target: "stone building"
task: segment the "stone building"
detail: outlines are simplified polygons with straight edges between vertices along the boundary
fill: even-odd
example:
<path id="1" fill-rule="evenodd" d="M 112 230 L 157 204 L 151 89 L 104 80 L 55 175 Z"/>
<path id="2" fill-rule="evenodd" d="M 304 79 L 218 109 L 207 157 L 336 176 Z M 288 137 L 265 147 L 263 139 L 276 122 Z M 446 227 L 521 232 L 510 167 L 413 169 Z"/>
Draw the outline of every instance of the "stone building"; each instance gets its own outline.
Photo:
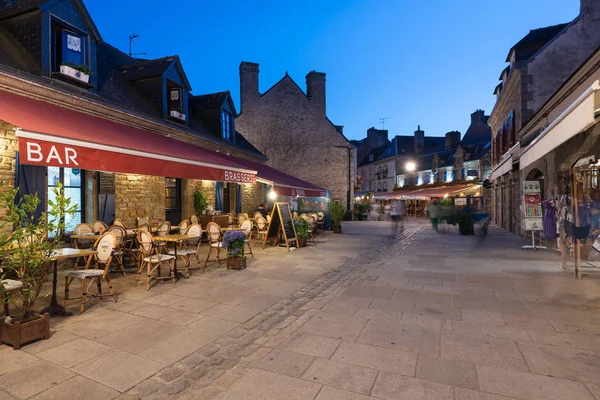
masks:
<path id="1" fill-rule="evenodd" d="M 332 199 L 341 201 L 344 205 L 353 201 L 354 181 L 354 148 L 344 136 L 342 127 L 334 125 L 328 118 L 326 112 L 326 74 L 313 71 L 306 75 L 306 94 L 288 74 L 262 94 L 259 88 L 259 64 L 244 61 L 239 66 L 240 80 L 241 113 L 236 122 L 237 129 L 250 143 L 268 157 L 268 165 L 330 190 Z"/>
<path id="2" fill-rule="evenodd" d="M 264 200 L 267 186 L 282 184 L 294 178 L 273 174 L 280 182 L 266 179 L 256 183 L 260 175 L 254 163 L 263 163 L 267 158 L 235 131 L 236 112 L 228 92 L 195 97 L 178 55 L 151 60 L 135 59 L 105 42 L 81 0 L 27 1 L 0 0 L 0 172 L 5 190 L 18 184 L 21 194 L 37 193 L 44 205 L 54 186 L 61 183 L 67 186 L 72 200 L 80 208 L 73 222 L 102 220 L 109 224 L 118 217 L 130 226 L 135 226 L 136 217 L 146 216 L 153 220 L 169 220 L 176 223 L 194 213 L 194 191 L 204 191 L 212 207 L 229 207 L 230 211 L 251 211 Z M 320 189 L 307 182 L 294 182 L 303 189 Z M 230 188 L 229 203 L 225 197 L 225 187 Z"/>
<path id="3" fill-rule="evenodd" d="M 492 130 L 493 193 L 492 197 L 494 221 L 505 229 L 515 233 L 522 233 L 521 212 L 522 180 L 519 171 L 519 154 L 522 147 L 527 144 L 523 140 L 521 130 L 546 101 L 561 87 L 565 81 L 600 45 L 600 2 L 596 0 L 580 0 L 580 13 L 572 22 L 532 30 L 509 50 L 506 60 L 509 64 L 502 72 L 499 78 L 501 82 L 495 87 L 496 103 L 490 116 L 489 124 Z M 527 180 L 543 180 L 544 176 L 537 170 L 523 177 Z"/>

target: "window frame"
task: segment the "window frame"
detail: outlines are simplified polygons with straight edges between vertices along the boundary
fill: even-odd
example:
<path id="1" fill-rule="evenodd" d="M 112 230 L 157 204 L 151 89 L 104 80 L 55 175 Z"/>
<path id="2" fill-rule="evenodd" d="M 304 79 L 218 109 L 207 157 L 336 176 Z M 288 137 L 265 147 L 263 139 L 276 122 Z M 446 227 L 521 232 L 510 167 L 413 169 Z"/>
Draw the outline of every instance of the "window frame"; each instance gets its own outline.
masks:
<path id="1" fill-rule="evenodd" d="M 49 168 L 58 168 L 59 172 L 59 178 L 58 182 L 62 184 L 66 196 L 66 189 L 79 189 L 80 194 L 79 199 L 79 210 L 76 212 L 80 214 L 80 223 L 86 222 L 86 189 L 85 170 L 77 168 L 54 167 L 50 166 L 46 168 L 46 200 L 50 199 L 51 189 L 57 187 L 56 182 L 50 183 L 50 177 Z M 73 170 L 74 169 L 79 169 L 80 179 L 80 186 L 65 185 L 65 169 Z M 69 232 L 68 228 L 75 228 L 76 224 L 72 227 L 65 227 Z M 46 211 L 48 211 L 48 204 L 45 205 Z"/>
<path id="2" fill-rule="evenodd" d="M 60 66 L 68 64 L 67 63 L 64 58 L 62 38 L 63 32 L 66 32 L 81 39 L 81 61 L 80 65 L 90 68 L 90 63 L 88 39 L 88 35 L 75 27 L 53 16 L 51 20 L 50 38 L 51 42 L 50 67 L 52 73 L 60 73 Z M 60 61 L 58 60 L 59 56 L 60 52 Z"/>
<path id="3" fill-rule="evenodd" d="M 221 110 L 221 135 L 222 139 L 229 141 L 233 141 L 234 138 L 232 130 L 233 132 L 232 120 L 233 122 L 232 114 L 225 110 Z"/>

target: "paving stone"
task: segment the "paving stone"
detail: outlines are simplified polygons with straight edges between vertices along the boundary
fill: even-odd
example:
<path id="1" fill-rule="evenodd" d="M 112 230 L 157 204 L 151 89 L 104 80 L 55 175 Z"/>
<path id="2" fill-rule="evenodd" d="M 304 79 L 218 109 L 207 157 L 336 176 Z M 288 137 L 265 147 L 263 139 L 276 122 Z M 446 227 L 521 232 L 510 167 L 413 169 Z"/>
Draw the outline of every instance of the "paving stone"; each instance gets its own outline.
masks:
<path id="1" fill-rule="evenodd" d="M 600 384 L 600 353 L 592 352 L 576 349 L 565 348 L 554 346 L 529 343 L 519 343 L 519 346 L 525 358 L 531 369 L 535 373 L 558 377 Z"/>
<path id="2" fill-rule="evenodd" d="M 353 340 L 358 336 L 368 320 L 365 319 L 339 316 L 321 312 L 309 320 L 300 330 L 302 332 L 314 334 L 342 340 L 343 339 Z"/>
<path id="3" fill-rule="evenodd" d="M 182 327 L 153 319 L 146 319 L 139 323 L 106 335 L 96 340 L 106 345 L 131 353 L 138 354 L 144 350 L 155 345 L 160 342 L 176 336 L 181 333 Z"/>
<path id="4" fill-rule="evenodd" d="M 167 322 L 173 324 L 182 326 L 186 326 L 202 318 L 202 316 L 198 314 L 185 311 L 176 311 L 160 319 L 161 322 Z"/>
<path id="5" fill-rule="evenodd" d="M 462 320 L 466 323 L 477 325 L 485 325 L 492 326 L 501 325 L 501 326 L 506 324 L 504 319 L 501 313 L 496 312 L 473 310 L 466 309 L 462 311 Z"/>
<path id="6" fill-rule="evenodd" d="M 428 314 L 404 313 L 401 318 L 400 323 L 409 325 L 418 326 L 423 328 L 436 330 L 447 329 L 452 329 L 452 321 L 447 319 L 443 316 Z"/>
<path id="7" fill-rule="evenodd" d="M 49 389 L 74 376 L 72 372 L 66 369 L 44 361 L 38 361 L 0 376 L 0 386 L 3 390 L 16 397 L 21 398 L 28 398 L 41 392 Z"/>
<path id="8" fill-rule="evenodd" d="M 219 400 L 263 400 L 267 399 L 272 400 L 313 400 L 319 391 L 321 386 L 315 383 L 278 374 L 266 371 L 256 369 L 250 371 L 239 380 L 219 397 Z"/>
<path id="9" fill-rule="evenodd" d="M 505 369 L 485 366 L 478 366 L 477 368 L 481 389 L 483 391 L 522 399 L 535 400 L 563 400 L 567 399 L 588 400 L 593 400 L 593 397 L 583 383 L 573 381 L 569 380 Z"/>
<path id="10" fill-rule="evenodd" d="M 371 393 L 373 396 L 388 400 L 445 400 L 453 398 L 453 390 L 452 386 L 442 384 L 414 378 L 383 372 L 379 374 Z"/>
<path id="11" fill-rule="evenodd" d="M 160 342 L 139 353 L 143 357 L 151 359 L 167 365 L 176 362 L 185 357 L 216 339 L 218 336 L 189 329 L 169 339 Z"/>
<path id="12" fill-rule="evenodd" d="M 186 379 L 194 381 L 198 380 L 207 374 L 208 371 L 206 366 L 201 364 L 195 366 L 187 371 L 183 376 Z"/>
<path id="13" fill-rule="evenodd" d="M 438 355 L 440 347 L 440 331 L 421 327 L 392 322 L 377 320 L 370 320 L 361 334 L 356 341 L 361 343 L 418 353 Z"/>
<path id="14" fill-rule="evenodd" d="M 79 374 L 122 392 L 126 391 L 138 383 L 151 376 L 163 368 L 164 364 L 157 363 L 157 362 L 118 350 L 113 350 L 109 352 L 74 367 L 73 370 Z"/>
<path id="15" fill-rule="evenodd" d="M 589 384 L 586 384 L 592 394 L 595 396 L 596 400 L 600 400 L 600 385 L 598 385 L 587 383 Z"/>
<path id="16" fill-rule="evenodd" d="M 415 377 L 422 379 L 470 389 L 479 389 L 478 378 L 475 364 L 459 360 L 447 359 L 420 354 L 418 360 Z"/>
<path id="17" fill-rule="evenodd" d="M 528 332 L 535 342 L 552 345 L 561 346 L 596 352 L 600 352 L 600 337 L 596 337 L 587 335 L 579 335 L 533 330 L 529 330 Z"/>
<path id="18" fill-rule="evenodd" d="M 89 339 L 95 339 L 130 326 L 138 324 L 144 320 L 144 318 L 127 313 L 115 311 L 111 311 L 104 314 L 69 324 L 62 328 L 69 332 Z"/>
<path id="19" fill-rule="evenodd" d="M 23 367 L 38 361 L 39 360 L 35 357 L 22 351 L 17 351 L 10 347 L 6 347 L 0 350 L 0 360 L 3 360 L 0 363 L 0 375 L 2 375 L 19 369 Z"/>
<path id="20" fill-rule="evenodd" d="M 127 393 L 134 395 L 138 395 L 142 397 L 149 396 L 149 395 L 158 391 L 165 385 L 165 382 L 159 380 L 155 377 L 145 380 L 138 384 Z"/>
<path id="21" fill-rule="evenodd" d="M 172 396 L 178 393 L 179 393 L 191 385 L 191 381 L 181 378 L 178 379 L 165 385 L 161 390 L 161 393 L 163 393 L 169 396 Z"/>
<path id="22" fill-rule="evenodd" d="M 205 315 L 219 318 L 239 323 L 243 323 L 255 316 L 257 313 L 257 311 L 240 307 L 231 306 L 222 304 L 219 304 L 206 310 L 202 311 L 202 315 Z"/>
<path id="23" fill-rule="evenodd" d="M 206 301 L 194 298 L 189 298 L 187 299 L 172 305 L 169 307 L 176 309 L 194 313 L 200 313 L 218 304 L 217 303 L 211 302 Z"/>
<path id="24" fill-rule="evenodd" d="M 80 376 L 74 376 L 73 378 L 69 379 L 42 392 L 32 398 L 33 400 L 54 399 L 81 399 L 92 398 L 95 400 L 109 400 L 114 398 L 120 393 L 110 388 Z"/>
<path id="25" fill-rule="evenodd" d="M 164 369 L 155 376 L 167 382 L 171 382 L 180 376 L 188 369 L 183 365 L 174 364 L 169 366 L 169 367 Z"/>
<path id="26" fill-rule="evenodd" d="M 81 338 L 69 342 L 54 348 L 38 353 L 37 356 L 58 365 L 66 368 L 70 368 L 80 363 L 88 360 L 111 350 L 111 348 L 97 342 Z"/>
<path id="27" fill-rule="evenodd" d="M 196 329 L 213 334 L 222 335 L 230 331 L 239 326 L 239 323 L 219 318 L 206 316 L 201 319 L 187 326 L 190 328 Z"/>
<path id="28" fill-rule="evenodd" d="M 329 358 L 335 351 L 341 342 L 340 340 L 299 332 L 291 337 L 280 346 L 283 349 L 317 357 Z"/>
<path id="29" fill-rule="evenodd" d="M 525 316 L 505 314 L 504 318 L 508 326 L 526 329 L 537 330 L 541 330 L 546 331 L 555 332 L 554 328 L 551 325 L 546 318 L 529 316 Z"/>
<path id="30" fill-rule="evenodd" d="M 367 396 L 328 386 L 324 386 L 315 400 L 369 400 L 373 398 Z"/>
<path id="31" fill-rule="evenodd" d="M 258 368 L 298 378 L 300 378 L 312 363 L 315 359 L 315 357 L 290 351 L 275 349 L 262 359 L 257 365 Z"/>
<path id="32" fill-rule="evenodd" d="M 331 358 L 333 360 L 398 374 L 410 376 L 414 375 L 417 362 L 417 354 L 362 344 L 349 342 L 343 342 Z"/>
<path id="33" fill-rule="evenodd" d="M 304 375 L 304 379 L 311 380 L 315 382 L 348 390 L 364 394 L 369 394 L 374 381 L 377 374 L 376 370 L 361 367 L 330 360 L 322 359 L 318 358 L 312 365 Z"/>
<path id="34" fill-rule="evenodd" d="M 486 393 L 482 392 L 464 388 L 456 387 L 455 390 L 455 400 L 512 400 L 515 398 Z"/>
<path id="35" fill-rule="evenodd" d="M 362 308 L 358 308 L 353 317 L 365 319 L 375 319 L 393 321 L 398 322 L 402 316 L 402 312 L 397 310 L 382 309 L 372 308 L 364 308 L 360 307 Z"/>
<path id="36" fill-rule="evenodd" d="M 531 337 L 525 329 L 507 326 L 505 325 L 490 326 L 467 323 L 463 321 L 453 321 L 452 326 L 453 333 L 483 337 L 495 337 L 521 341 L 532 341 Z"/>
<path id="37" fill-rule="evenodd" d="M 79 336 L 73 334 L 61 328 L 53 331 L 54 326 L 51 322 L 51 329 L 50 338 L 47 340 L 40 340 L 30 343 L 20 349 L 22 350 L 16 353 L 23 353 L 36 354 L 61 345 L 71 341 L 79 338 Z M 2 367 L 2 363 L 0 363 L 0 370 Z M 0 359 L 3 359 L 3 356 L 0 356 Z M 0 371 L 0 375 L 2 374 Z"/>
<path id="38" fill-rule="evenodd" d="M 486 365 L 527 371 L 527 368 L 522 357 L 513 340 L 499 338 L 474 336 L 459 334 L 451 331 L 443 333 L 442 348 L 442 356 L 445 358 L 452 358 L 470 362 L 480 365 Z"/>

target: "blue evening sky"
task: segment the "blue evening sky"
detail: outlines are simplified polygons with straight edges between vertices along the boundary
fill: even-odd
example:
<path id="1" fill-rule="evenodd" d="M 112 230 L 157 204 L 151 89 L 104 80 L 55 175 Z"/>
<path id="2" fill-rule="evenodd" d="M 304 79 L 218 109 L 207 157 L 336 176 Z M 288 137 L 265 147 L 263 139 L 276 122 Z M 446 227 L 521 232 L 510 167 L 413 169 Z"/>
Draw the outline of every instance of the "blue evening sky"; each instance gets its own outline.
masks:
<path id="1" fill-rule="evenodd" d="M 327 73 L 327 114 L 333 123 L 344 126 L 346 136 L 351 139 L 363 138 L 370 126 L 381 127 L 379 117 L 388 117 L 386 124 L 391 136 L 398 134 L 412 134 L 419 123 L 428 135 L 441 135 L 450 130 L 466 131 L 473 111 L 480 107 L 489 114 L 494 104 L 493 90 L 504 67 L 507 50 L 531 29 L 571 21 L 579 12 L 579 0 L 440 0 L 420 1 L 398 0 L 367 0 L 273 1 L 261 0 L 230 1 L 84 0 L 105 41 L 124 51 L 128 52 L 128 36 L 133 31 L 141 35 L 133 50 L 146 53 L 148 58 L 179 54 L 195 95 L 230 89 L 239 111 L 239 64 L 242 60 L 260 63 L 260 89 L 263 93 L 287 72 L 305 90 L 305 76 L 311 69 Z"/>

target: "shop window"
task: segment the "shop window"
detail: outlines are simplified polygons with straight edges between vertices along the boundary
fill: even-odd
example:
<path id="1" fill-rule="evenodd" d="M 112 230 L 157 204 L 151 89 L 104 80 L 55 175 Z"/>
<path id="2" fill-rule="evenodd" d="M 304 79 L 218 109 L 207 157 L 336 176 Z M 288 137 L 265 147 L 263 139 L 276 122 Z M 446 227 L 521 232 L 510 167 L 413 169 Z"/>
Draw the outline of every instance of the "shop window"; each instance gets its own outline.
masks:
<path id="1" fill-rule="evenodd" d="M 47 173 L 48 183 L 47 195 L 48 201 L 55 201 L 55 196 L 53 190 L 61 183 L 64 189 L 65 196 L 71 199 L 71 205 L 74 205 L 78 208 L 74 215 L 68 216 L 65 220 L 65 231 L 69 232 L 73 230 L 77 224 L 81 223 L 83 219 L 83 206 L 84 202 L 83 195 L 83 170 L 79 169 L 52 167 L 48 167 Z"/>
<path id="2" fill-rule="evenodd" d="M 232 118 L 230 113 L 223 111 L 222 114 L 222 137 L 224 140 L 233 141 L 232 122 Z"/>
<path id="3" fill-rule="evenodd" d="M 86 50 L 87 52 L 86 44 L 87 36 L 72 28 L 68 28 L 54 21 L 52 27 L 52 51 L 51 55 L 53 72 L 60 72 L 60 65 L 68 65 L 74 67 L 79 67 L 86 66 Z"/>
<path id="4" fill-rule="evenodd" d="M 168 177 L 165 180 L 165 199 L 166 219 L 172 224 L 177 225 L 181 220 L 181 179 Z"/>

